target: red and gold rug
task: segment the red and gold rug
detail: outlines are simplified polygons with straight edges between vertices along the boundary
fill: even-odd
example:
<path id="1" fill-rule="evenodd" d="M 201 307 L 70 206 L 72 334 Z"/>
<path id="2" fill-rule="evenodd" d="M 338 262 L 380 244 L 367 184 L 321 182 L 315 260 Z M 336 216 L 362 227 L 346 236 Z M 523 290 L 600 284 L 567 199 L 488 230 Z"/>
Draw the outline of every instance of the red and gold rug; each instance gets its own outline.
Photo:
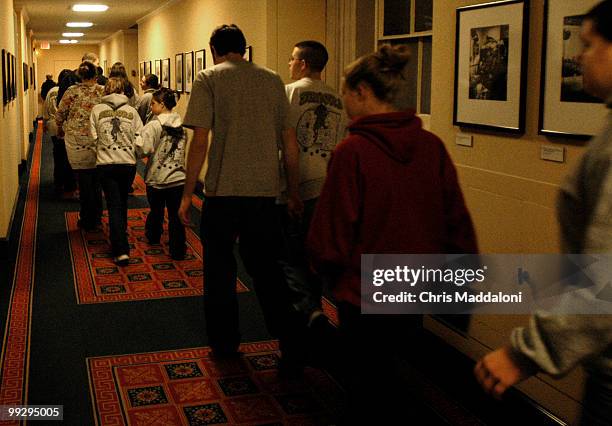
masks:
<path id="1" fill-rule="evenodd" d="M 268 341 L 243 344 L 240 348 L 244 355 L 238 359 L 220 361 L 210 358 L 210 347 L 170 351 L 87 358 L 87 367 L 96 425 L 206 425 L 215 424 L 254 425 L 273 424 L 310 425 L 331 424 L 342 404 L 343 393 L 331 377 L 321 370 L 306 368 L 304 381 L 282 381 L 276 376 L 279 358 L 278 341 Z"/>
<path id="2" fill-rule="evenodd" d="M 125 267 L 119 267 L 113 263 L 108 234 L 108 216 L 102 218 L 102 226 L 99 231 L 87 232 L 77 226 L 79 212 L 66 212 L 66 221 L 75 280 L 75 291 L 78 304 L 84 304 L 195 296 L 203 295 L 203 277 L 202 246 L 198 237 L 190 228 L 186 228 L 187 246 L 187 255 L 184 261 L 173 261 L 169 254 L 167 244 L 167 227 L 162 238 L 162 244 L 149 245 L 144 234 L 144 227 L 148 209 L 130 209 L 128 213 L 128 238 L 130 245 L 130 264 Z M 238 279 L 237 284 L 237 292 L 245 292 L 249 289 Z"/>

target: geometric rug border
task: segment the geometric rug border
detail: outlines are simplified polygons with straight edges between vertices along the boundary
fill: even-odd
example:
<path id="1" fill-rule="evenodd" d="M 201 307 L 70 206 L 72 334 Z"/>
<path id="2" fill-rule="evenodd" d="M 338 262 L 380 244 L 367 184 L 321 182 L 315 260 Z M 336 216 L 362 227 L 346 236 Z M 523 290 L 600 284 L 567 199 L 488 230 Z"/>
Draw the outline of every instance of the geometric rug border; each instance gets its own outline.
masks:
<path id="1" fill-rule="evenodd" d="M 98 295 L 94 293 L 93 274 L 93 269 L 86 251 L 85 234 L 77 227 L 78 211 L 66 211 L 65 215 L 66 231 L 68 235 L 71 264 L 73 275 L 73 283 L 77 305 L 152 300 L 182 297 L 191 297 L 202 296 L 204 290 L 191 288 L 183 290 L 176 289 L 144 293 L 114 294 Z M 187 228 L 186 237 L 187 243 L 201 260 L 203 256 L 200 240 L 191 228 Z M 237 292 L 241 293 L 249 291 L 248 287 L 237 277 Z M 76 245 L 82 246 L 79 250 L 75 249 Z M 137 208 L 132 210 L 142 210 L 147 208 Z"/>

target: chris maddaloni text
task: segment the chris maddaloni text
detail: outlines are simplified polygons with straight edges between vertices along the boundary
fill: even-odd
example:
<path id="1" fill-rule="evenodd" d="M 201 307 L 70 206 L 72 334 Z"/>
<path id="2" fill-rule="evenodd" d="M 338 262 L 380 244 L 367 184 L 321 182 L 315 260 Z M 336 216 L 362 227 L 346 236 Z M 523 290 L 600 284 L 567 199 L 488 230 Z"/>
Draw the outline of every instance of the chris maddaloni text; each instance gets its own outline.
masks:
<path id="1" fill-rule="evenodd" d="M 397 294 L 385 294 L 382 292 L 375 292 L 372 297 L 375 303 L 522 303 L 522 291 L 515 294 L 507 294 L 500 292 L 480 292 L 476 293 L 464 292 L 447 293 L 445 292 L 439 293 L 427 292 L 413 293 L 404 291 Z"/>

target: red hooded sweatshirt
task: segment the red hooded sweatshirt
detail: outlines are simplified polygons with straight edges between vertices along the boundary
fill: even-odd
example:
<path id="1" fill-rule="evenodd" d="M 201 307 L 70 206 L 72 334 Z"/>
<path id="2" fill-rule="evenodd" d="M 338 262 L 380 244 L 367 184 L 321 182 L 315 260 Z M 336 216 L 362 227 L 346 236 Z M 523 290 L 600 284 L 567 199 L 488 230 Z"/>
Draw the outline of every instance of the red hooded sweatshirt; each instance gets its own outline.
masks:
<path id="1" fill-rule="evenodd" d="M 421 120 L 411 111 L 373 115 L 358 118 L 349 125 L 349 135 L 335 148 L 328 166 L 328 174 L 311 223 L 307 243 L 312 265 L 318 272 L 330 277 L 336 299 L 360 306 L 360 276 L 361 254 L 379 254 L 477 253 L 478 249 L 471 218 L 466 208 L 454 166 L 441 140 L 421 127 Z"/>

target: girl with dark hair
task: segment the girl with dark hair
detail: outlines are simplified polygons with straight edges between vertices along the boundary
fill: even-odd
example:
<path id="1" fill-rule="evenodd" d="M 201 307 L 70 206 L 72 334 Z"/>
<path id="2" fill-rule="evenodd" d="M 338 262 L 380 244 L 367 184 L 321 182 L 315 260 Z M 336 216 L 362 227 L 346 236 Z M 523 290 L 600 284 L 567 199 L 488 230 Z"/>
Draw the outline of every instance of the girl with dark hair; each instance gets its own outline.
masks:
<path id="1" fill-rule="evenodd" d="M 175 260 L 183 260 L 185 256 L 185 230 L 178 215 L 185 179 L 185 153 L 186 137 L 181 118 L 178 113 L 172 111 L 180 97 L 178 93 L 166 88 L 162 88 L 153 93 L 151 104 L 151 109 L 154 116 L 146 125 L 143 130 L 143 145 L 141 149 L 142 155 L 149 156 L 145 172 L 145 181 L 147 185 L 147 196 L 150 206 L 150 211 L 146 221 L 146 236 L 150 244 L 159 244 L 163 232 L 164 208 L 168 211 L 169 244 L 171 257 Z"/>
<path id="2" fill-rule="evenodd" d="M 140 135 L 143 127 L 142 122 L 136 110 L 128 104 L 128 97 L 124 94 L 125 82 L 122 78 L 110 77 L 106 83 L 103 96 L 100 103 L 93 108 L 90 119 L 91 134 L 96 144 L 96 163 L 99 171 L 108 209 L 109 221 L 110 240 L 115 263 L 123 266 L 128 264 L 130 248 L 127 235 L 127 205 L 128 191 L 136 173 L 136 146 L 140 141 Z"/>
<path id="3" fill-rule="evenodd" d="M 407 97 L 410 87 L 407 76 L 408 50 L 406 46 L 383 45 L 378 51 L 360 58 L 344 71 L 343 101 L 346 112 L 352 120 L 348 127 L 349 135 L 334 149 L 329 163 L 327 176 L 312 220 L 307 242 L 312 264 L 330 285 L 338 302 L 341 342 L 341 376 L 349 396 L 346 424 L 398 424 L 397 407 L 405 404 L 405 387 L 396 361 L 405 341 L 415 344 L 421 319 L 419 315 L 361 315 L 361 254 L 369 253 L 477 253 L 477 244 L 472 222 L 460 189 L 455 168 L 441 140 L 421 127 L 421 121 L 408 106 Z"/>
<path id="4" fill-rule="evenodd" d="M 76 172 L 79 186 L 80 214 L 79 226 L 87 230 L 93 230 L 101 224 L 102 206 L 102 194 L 96 164 L 96 154 L 94 142 L 91 136 L 89 126 L 89 117 L 94 105 L 99 103 L 103 93 L 103 87 L 96 84 L 96 68 L 91 62 L 83 62 L 79 67 L 76 74 L 81 82 L 69 87 L 62 94 L 62 88 L 68 85 L 72 76 L 68 76 L 60 83 L 59 102 L 57 111 L 55 116 L 59 137 L 65 137 L 66 150 L 71 167 Z"/>

